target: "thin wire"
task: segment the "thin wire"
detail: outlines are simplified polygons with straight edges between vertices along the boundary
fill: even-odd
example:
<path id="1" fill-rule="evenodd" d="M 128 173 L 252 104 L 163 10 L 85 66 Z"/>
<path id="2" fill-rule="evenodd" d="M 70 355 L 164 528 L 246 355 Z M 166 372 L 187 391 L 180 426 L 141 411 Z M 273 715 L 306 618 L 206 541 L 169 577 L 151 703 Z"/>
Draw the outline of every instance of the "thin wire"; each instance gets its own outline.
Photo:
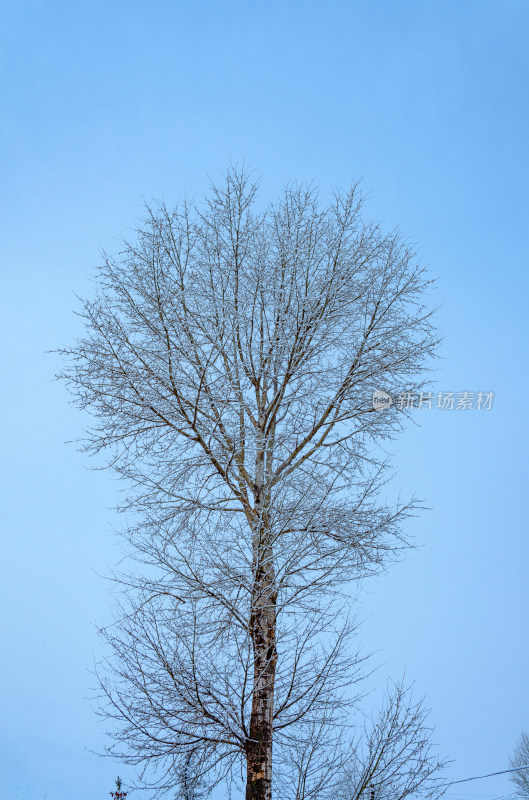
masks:
<path id="1" fill-rule="evenodd" d="M 487 795 L 461 794 L 457 795 L 450 793 L 443 795 L 444 798 L 453 798 L 453 800 L 467 800 L 474 797 L 488 797 L 492 800 L 514 800 L 516 797 L 519 800 L 520 796 L 517 792 L 513 792 L 499 796 L 493 794 Z"/>
<path id="2" fill-rule="evenodd" d="M 495 772 L 483 775 L 471 777 L 454 781 L 439 785 L 438 788 L 442 788 L 444 786 L 450 786 L 461 783 L 490 777 L 498 775 L 526 769 L 529 769 L 529 764 L 518 767 Z"/>
<path id="3" fill-rule="evenodd" d="M 449 794 L 444 796 L 451 796 L 456 797 L 460 796 L 471 797 L 492 797 L 497 798 L 497 792 L 483 793 L 471 793 L 465 792 L 460 794 L 455 793 L 452 795 Z"/>

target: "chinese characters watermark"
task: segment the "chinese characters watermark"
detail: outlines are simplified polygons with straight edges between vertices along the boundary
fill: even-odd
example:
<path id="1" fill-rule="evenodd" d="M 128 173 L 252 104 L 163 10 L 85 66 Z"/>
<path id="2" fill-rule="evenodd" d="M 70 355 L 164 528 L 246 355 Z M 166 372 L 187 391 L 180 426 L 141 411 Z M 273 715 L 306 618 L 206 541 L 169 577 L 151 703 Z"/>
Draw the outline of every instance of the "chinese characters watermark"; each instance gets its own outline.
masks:
<path id="1" fill-rule="evenodd" d="M 477 391 L 479 392 L 465 391 L 456 392 L 450 391 L 440 391 L 436 393 L 428 392 L 403 392 L 393 396 L 381 390 L 373 392 L 373 409 L 382 410 L 394 405 L 398 410 L 421 409 L 457 410 L 461 411 L 472 410 L 491 410 L 494 397 L 494 392 Z"/>

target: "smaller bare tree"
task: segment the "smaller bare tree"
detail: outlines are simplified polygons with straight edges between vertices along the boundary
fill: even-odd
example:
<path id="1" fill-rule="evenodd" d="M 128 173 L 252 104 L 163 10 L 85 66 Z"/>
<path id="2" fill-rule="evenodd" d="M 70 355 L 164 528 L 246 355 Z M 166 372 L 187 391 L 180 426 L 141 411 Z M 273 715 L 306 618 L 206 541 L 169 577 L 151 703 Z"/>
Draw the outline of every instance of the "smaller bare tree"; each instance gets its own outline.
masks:
<path id="1" fill-rule="evenodd" d="M 524 730 L 521 735 L 510 759 L 510 767 L 520 770 L 511 774 L 511 779 L 516 787 L 516 792 L 520 797 L 529 798 L 529 769 L 520 769 L 529 765 L 529 734 Z"/>
<path id="2" fill-rule="evenodd" d="M 360 732 L 353 724 L 338 724 L 332 710 L 307 732 L 291 743 L 279 783 L 279 796 L 293 800 L 367 800 L 379 798 L 386 800 L 400 800 L 420 792 L 421 798 L 436 798 L 443 794 L 443 782 L 438 772 L 448 763 L 435 756 L 432 740 L 432 730 L 427 724 L 428 711 L 421 700 L 413 700 L 412 687 L 401 682 L 389 685 L 380 710 L 367 718 Z"/>
<path id="3" fill-rule="evenodd" d="M 200 775 L 200 767 L 199 760 L 194 752 L 190 749 L 185 756 L 179 775 L 179 794 L 177 794 L 175 800 L 206 800 L 209 794 Z"/>

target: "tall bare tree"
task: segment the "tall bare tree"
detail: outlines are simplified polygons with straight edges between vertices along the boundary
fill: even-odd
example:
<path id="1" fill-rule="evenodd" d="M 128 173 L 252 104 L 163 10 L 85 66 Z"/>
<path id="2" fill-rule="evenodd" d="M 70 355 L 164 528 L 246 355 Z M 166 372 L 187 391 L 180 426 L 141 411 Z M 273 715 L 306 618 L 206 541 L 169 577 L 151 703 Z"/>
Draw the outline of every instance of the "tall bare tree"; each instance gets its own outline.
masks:
<path id="1" fill-rule="evenodd" d="M 117 659 L 113 682 L 102 676 L 109 712 L 122 723 L 116 735 L 132 761 L 163 765 L 157 786 L 170 787 L 175 765 L 191 747 L 206 773 L 220 775 L 244 765 L 247 800 L 270 800 L 272 792 L 272 745 L 288 748 L 290 730 L 317 726 L 338 703 L 355 702 L 354 682 L 362 661 L 347 645 L 355 629 L 344 613 L 351 582 L 380 569 L 407 544 L 400 524 L 413 511 L 414 502 L 390 503 L 382 497 L 388 466 L 381 447 L 400 430 L 407 410 L 394 405 L 380 413 L 373 409 L 373 391 L 393 393 L 420 389 L 425 364 L 437 342 L 424 296 L 428 282 L 412 248 L 398 232 L 386 233 L 362 217 L 362 197 L 356 185 L 322 207 L 314 189 L 290 185 L 276 204 L 259 206 L 256 186 L 246 172 L 230 169 L 222 186 L 212 188 L 202 208 L 183 203 L 171 212 L 163 204 L 149 209 L 145 221 L 117 256 L 106 256 L 99 272 L 97 294 L 82 305 L 87 335 L 64 353 L 70 360 L 64 373 L 79 403 L 96 417 L 85 446 L 90 453 L 110 452 L 110 463 L 132 488 L 123 509 L 129 513 L 128 536 L 137 557 L 150 567 L 141 579 L 132 574 L 120 624 L 106 632 Z"/>

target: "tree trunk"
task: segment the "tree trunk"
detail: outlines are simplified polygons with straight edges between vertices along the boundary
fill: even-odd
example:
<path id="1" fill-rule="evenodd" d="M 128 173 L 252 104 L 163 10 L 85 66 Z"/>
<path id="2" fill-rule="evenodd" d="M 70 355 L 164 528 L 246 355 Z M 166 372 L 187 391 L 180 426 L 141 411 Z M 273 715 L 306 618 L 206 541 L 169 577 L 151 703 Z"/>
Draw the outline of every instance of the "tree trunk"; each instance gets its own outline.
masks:
<path id="1" fill-rule="evenodd" d="M 254 580 L 252 598 L 252 605 L 249 628 L 252 641 L 254 664 L 252 707 L 250 721 L 249 738 L 246 743 L 247 770 L 246 793 L 246 800 L 272 800 L 272 748 L 274 689 L 277 658 L 276 639 L 277 591 L 275 584 L 274 555 L 269 540 L 268 522 L 260 487 L 256 487 L 255 493 L 257 520 L 253 533 Z"/>
<path id="2" fill-rule="evenodd" d="M 246 746 L 247 767 L 246 800 L 272 800 L 272 743 L 273 721 L 274 687 L 277 657 L 276 646 L 276 594 L 271 580 L 272 562 L 267 557 L 260 570 L 261 574 L 254 587 L 255 602 L 250 622 L 254 660 L 254 686 L 250 724 L 249 739 Z"/>
<path id="3" fill-rule="evenodd" d="M 256 467 L 254 490 L 254 517 L 252 521 L 253 579 L 252 601 L 249 625 L 254 660 L 252 705 L 248 738 L 246 744 L 247 769 L 246 800 L 272 800 L 272 758 L 274 693 L 277 656 L 276 641 L 277 591 L 275 583 L 275 571 L 274 556 L 271 539 L 269 511 L 270 501 L 269 489 L 265 489 L 265 475 L 270 467 L 273 451 L 273 424 L 267 442 L 265 437 L 267 396 L 265 390 L 260 398 L 259 421 L 257 436 Z"/>

